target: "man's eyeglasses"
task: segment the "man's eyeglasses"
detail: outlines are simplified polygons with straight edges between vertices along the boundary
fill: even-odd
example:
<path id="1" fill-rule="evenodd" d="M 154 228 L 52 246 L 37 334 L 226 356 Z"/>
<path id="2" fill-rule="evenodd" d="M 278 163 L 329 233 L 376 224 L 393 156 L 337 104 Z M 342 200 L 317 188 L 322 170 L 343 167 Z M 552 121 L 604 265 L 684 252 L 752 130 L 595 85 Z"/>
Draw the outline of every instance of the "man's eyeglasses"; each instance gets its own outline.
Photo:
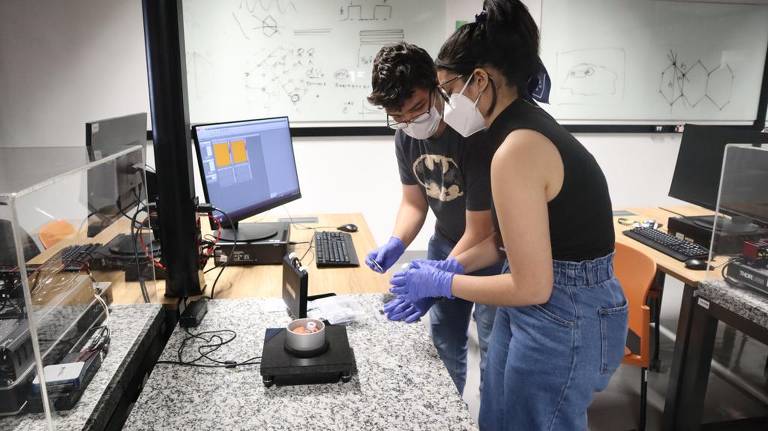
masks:
<path id="1" fill-rule="evenodd" d="M 424 112 L 418 115 L 407 121 L 397 121 L 393 120 L 391 116 L 387 115 L 387 125 L 388 127 L 396 130 L 406 128 L 409 124 L 413 123 L 417 124 L 425 122 L 431 119 L 432 108 L 434 105 L 434 96 L 435 92 L 434 89 L 429 93 L 430 103 L 428 109 Z M 446 101 L 448 100 L 443 93 L 445 92 L 438 87 L 437 93 Z"/>

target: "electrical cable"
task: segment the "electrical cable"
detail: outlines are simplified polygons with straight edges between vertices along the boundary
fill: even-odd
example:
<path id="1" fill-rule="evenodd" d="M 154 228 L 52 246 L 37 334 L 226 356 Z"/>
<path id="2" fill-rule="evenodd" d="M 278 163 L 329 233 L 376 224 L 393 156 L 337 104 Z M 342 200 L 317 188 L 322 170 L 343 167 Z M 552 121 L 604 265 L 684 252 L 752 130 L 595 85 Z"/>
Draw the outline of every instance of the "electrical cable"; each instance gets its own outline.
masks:
<path id="1" fill-rule="evenodd" d="M 94 296 L 97 301 L 103 306 L 105 314 L 105 320 L 103 321 L 101 326 L 106 326 L 108 322 L 110 317 L 110 313 L 109 308 L 104 299 L 100 297 L 101 296 L 94 292 Z"/>
<path id="2" fill-rule="evenodd" d="M 130 231 L 130 236 L 133 248 L 135 263 L 137 271 L 137 276 L 142 294 L 145 303 L 150 303 L 150 299 L 143 276 L 139 257 L 136 234 L 136 228 L 137 218 L 140 213 L 144 211 L 148 212 L 147 205 L 138 204 L 144 208 L 138 207 L 131 220 Z"/>
<path id="3" fill-rule="evenodd" d="M 215 288 L 218 281 L 224 271 L 228 265 L 230 259 L 228 259 L 221 264 L 221 269 L 217 275 L 212 286 L 211 291 L 210 299 L 213 299 L 215 294 Z M 211 206 L 212 210 L 220 213 L 226 218 L 229 225 L 234 231 L 235 226 L 230 217 L 226 212 L 216 207 Z M 232 245 L 230 253 L 231 258 L 234 258 L 234 255 L 237 244 L 237 235 L 235 232 L 235 236 Z"/>
<path id="4" fill-rule="evenodd" d="M 260 365 L 261 356 L 256 356 L 243 361 L 227 360 L 223 360 L 209 356 L 237 338 L 237 332 L 228 329 L 205 331 L 194 333 L 190 332 L 188 328 L 184 329 L 188 336 L 183 339 L 177 351 L 177 361 L 157 361 L 156 364 L 163 364 L 185 366 L 207 368 L 236 368 L 241 366 Z M 197 346 L 198 357 L 191 360 L 184 360 L 184 351 L 188 344 L 192 340 L 201 340 L 204 344 Z M 197 363 L 204 359 L 214 363 Z M 223 334 L 232 335 L 226 339 L 222 336 Z M 204 336 L 210 336 L 208 339 Z"/>
<path id="5" fill-rule="evenodd" d="M 306 256 L 313 248 L 315 238 L 313 234 L 313 238 L 309 241 L 309 245 L 307 249 L 299 260 L 302 264 L 303 266 L 304 264 L 304 262 L 303 261 Z M 314 251 L 313 253 L 313 261 L 314 259 Z"/>

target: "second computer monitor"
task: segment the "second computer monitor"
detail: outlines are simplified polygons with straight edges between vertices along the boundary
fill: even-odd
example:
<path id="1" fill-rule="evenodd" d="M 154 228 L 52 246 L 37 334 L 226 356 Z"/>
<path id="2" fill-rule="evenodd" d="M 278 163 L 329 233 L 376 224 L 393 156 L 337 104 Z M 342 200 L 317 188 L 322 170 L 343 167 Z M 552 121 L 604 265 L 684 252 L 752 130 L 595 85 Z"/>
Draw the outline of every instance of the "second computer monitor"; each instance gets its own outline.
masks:
<path id="1" fill-rule="evenodd" d="M 669 192 L 669 196 L 715 211 L 717 206 L 718 193 L 725 149 L 727 144 L 754 144 L 768 142 L 768 135 L 752 129 L 721 126 L 709 126 L 686 124 L 684 130 L 673 177 Z M 714 221 L 714 216 L 703 216 L 701 217 L 690 217 L 696 224 L 706 228 L 711 228 Z M 735 225 L 727 227 L 734 230 L 740 229 Z M 720 208 L 728 213 L 727 208 Z M 725 229 L 726 225 L 720 228 Z"/>
<path id="2" fill-rule="evenodd" d="M 755 130 L 722 126 L 707 126 L 686 124 L 684 130 L 673 177 L 668 196 L 695 204 L 714 211 L 716 207 L 725 147 L 729 144 L 752 144 L 768 142 L 768 136 Z"/>
<path id="3" fill-rule="evenodd" d="M 237 229 L 238 240 L 255 240 L 267 238 L 277 233 L 271 226 L 239 222 L 247 218 L 301 197 L 288 117 L 272 118 L 193 126 L 193 136 L 196 146 L 201 177 L 206 200 L 217 208 L 227 213 L 228 218 L 217 212 L 215 216 L 225 226 Z M 225 238 L 234 234 L 225 232 Z"/>

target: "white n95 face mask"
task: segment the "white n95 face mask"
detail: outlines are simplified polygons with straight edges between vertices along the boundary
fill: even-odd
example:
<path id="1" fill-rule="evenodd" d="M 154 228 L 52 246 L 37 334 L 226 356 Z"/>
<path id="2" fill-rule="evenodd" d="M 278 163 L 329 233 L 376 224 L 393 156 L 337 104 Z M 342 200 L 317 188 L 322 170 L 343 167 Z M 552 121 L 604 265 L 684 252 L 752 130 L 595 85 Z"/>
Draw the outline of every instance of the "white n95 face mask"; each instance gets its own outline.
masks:
<path id="1" fill-rule="evenodd" d="M 440 113 L 433 105 L 430 110 L 427 118 L 423 119 L 417 118 L 402 128 L 403 132 L 415 139 L 419 139 L 421 140 L 429 138 L 434 135 L 438 128 L 441 118 Z"/>
<path id="2" fill-rule="evenodd" d="M 481 130 L 485 129 L 485 121 L 477 106 L 480 95 L 474 102 L 463 94 L 470 82 L 473 76 L 470 76 L 460 93 L 455 93 L 451 95 L 449 100 L 446 104 L 445 108 L 444 121 L 457 132 L 464 137 L 468 137 Z"/>

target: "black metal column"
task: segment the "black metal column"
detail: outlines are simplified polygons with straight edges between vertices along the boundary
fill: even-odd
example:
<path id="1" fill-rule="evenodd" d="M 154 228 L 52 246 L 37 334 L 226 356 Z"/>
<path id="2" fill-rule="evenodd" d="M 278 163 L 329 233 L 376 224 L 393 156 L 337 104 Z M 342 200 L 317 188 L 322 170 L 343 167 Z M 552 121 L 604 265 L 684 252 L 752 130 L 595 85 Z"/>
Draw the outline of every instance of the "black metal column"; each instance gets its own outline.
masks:
<path id="1" fill-rule="evenodd" d="M 143 7 L 145 39 L 156 169 L 158 178 L 158 208 L 160 220 L 160 236 L 163 260 L 167 267 L 166 296 L 183 297 L 201 293 L 197 261 L 193 169 L 190 141 L 190 130 L 187 97 L 183 21 L 181 0 L 142 0 Z"/>

